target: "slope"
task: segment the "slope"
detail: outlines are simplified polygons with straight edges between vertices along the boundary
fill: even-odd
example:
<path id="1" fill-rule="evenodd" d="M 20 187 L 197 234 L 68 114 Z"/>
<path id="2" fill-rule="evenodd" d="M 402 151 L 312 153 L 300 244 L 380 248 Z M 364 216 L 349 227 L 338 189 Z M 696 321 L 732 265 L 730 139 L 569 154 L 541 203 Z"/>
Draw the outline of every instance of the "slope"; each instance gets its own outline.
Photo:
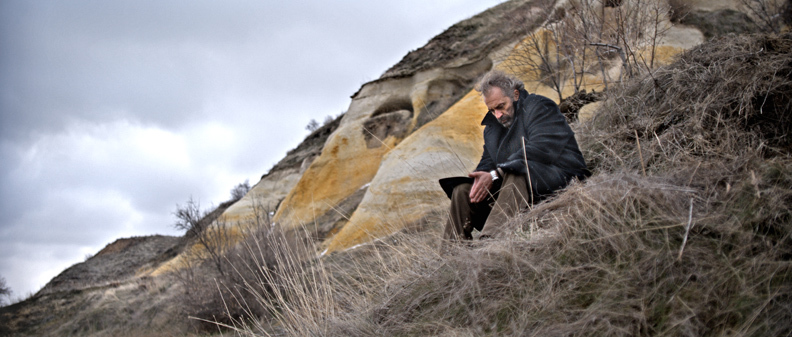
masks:
<path id="1" fill-rule="evenodd" d="M 335 254 L 303 268 L 292 277 L 320 281 L 306 289 L 283 289 L 285 295 L 297 298 L 327 293 L 323 301 L 276 302 L 273 306 L 289 305 L 290 311 L 280 321 L 288 333 L 331 336 L 422 335 L 656 336 L 715 336 L 726 335 L 783 336 L 792 333 L 792 145 L 792 34 L 732 36 L 717 39 L 684 53 L 675 63 L 614 88 L 592 120 L 577 126 L 580 143 L 595 172 L 588 181 L 577 183 L 510 222 L 517 230 L 509 237 L 437 250 L 438 229 L 431 225 L 404 231 L 365 246 Z M 256 331 L 254 327 L 241 325 L 243 331 Z"/>

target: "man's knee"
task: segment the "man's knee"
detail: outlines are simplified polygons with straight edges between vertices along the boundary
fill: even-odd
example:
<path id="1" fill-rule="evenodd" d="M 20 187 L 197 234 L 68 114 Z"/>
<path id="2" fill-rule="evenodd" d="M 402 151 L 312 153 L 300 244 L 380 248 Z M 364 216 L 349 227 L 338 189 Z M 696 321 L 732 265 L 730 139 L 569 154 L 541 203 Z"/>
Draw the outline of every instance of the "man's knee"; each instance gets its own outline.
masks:
<path id="1" fill-rule="evenodd" d="M 523 184 L 527 184 L 527 180 L 525 175 L 518 173 L 505 173 L 503 178 L 504 182 L 505 183 L 509 183 L 516 184 L 522 182 Z"/>
<path id="2" fill-rule="evenodd" d="M 459 202 L 463 201 L 468 203 L 470 199 L 469 195 L 472 187 L 472 184 L 467 183 L 465 184 L 461 184 L 455 187 L 452 193 L 452 202 Z"/>

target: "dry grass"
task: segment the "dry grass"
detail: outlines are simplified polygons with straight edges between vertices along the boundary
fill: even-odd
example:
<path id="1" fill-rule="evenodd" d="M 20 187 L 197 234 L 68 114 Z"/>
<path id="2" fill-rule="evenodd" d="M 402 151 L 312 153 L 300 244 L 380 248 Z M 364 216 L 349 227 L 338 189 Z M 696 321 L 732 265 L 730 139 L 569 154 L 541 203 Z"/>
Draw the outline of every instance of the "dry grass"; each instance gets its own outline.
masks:
<path id="1" fill-rule="evenodd" d="M 731 175 L 745 166 L 743 162 L 759 155 L 759 159 L 788 156 L 792 147 L 792 139 L 788 136 L 792 128 L 792 66 L 789 62 L 792 44 L 788 34 L 782 37 L 761 35 L 719 38 L 683 54 L 674 65 L 658 70 L 653 76 L 634 81 L 615 91 L 594 121 L 579 133 L 579 140 L 594 168 L 606 172 L 646 167 L 650 171 L 666 175 L 676 173 L 690 176 L 695 171 L 698 175 L 693 182 L 707 183 L 705 187 L 715 187 L 720 175 Z M 643 152 L 644 162 L 639 162 L 635 145 L 637 131 Z"/>
<path id="2" fill-rule="evenodd" d="M 683 54 L 675 64 L 609 92 L 609 99 L 592 123 L 577 126 L 579 142 L 595 173 L 586 183 L 574 183 L 555 197 L 511 221 L 517 230 L 510 238 L 477 242 L 438 251 L 439 223 L 413 233 L 401 233 L 353 250 L 308 262 L 293 262 L 285 274 L 277 274 L 283 294 L 261 302 L 279 315 L 276 320 L 254 326 L 237 324 L 240 335 L 320 335 L 324 336 L 417 335 L 469 336 L 476 335 L 567 336 L 612 335 L 660 335 L 673 336 L 728 335 L 780 336 L 792 334 L 792 146 L 789 135 L 792 116 L 792 40 L 789 36 L 760 36 L 724 37 Z M 273 274 L 264 273 L 263 283 L 275 279 Z"/>

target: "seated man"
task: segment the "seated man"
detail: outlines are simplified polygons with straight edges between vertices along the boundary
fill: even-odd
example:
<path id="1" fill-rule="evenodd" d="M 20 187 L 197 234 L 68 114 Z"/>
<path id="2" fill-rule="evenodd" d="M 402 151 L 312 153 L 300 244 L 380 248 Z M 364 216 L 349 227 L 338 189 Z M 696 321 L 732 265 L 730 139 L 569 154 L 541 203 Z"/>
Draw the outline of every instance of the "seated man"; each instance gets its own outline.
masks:
<path id="1" fill-rule="evenodd" d="M 485 126 L 484 133 L 484 152 L 474 172 L 468 175 L 474 182 L 458 184 L 451 194 L 450 216 L 445 229 L 444 237 L 451 240 L 472 239 L 473 228 L 481 231 L 481 238 L 494 237 L 504 231 L 507 220 L 529 204 L 535 203 L 555 191 L 566 186 L 572 178 L 584 179 L 589 173 L 572 131 L 556 104 L 548 98 L 526 92 L 521 81 L 500 71 L 491 71 L 485 75 L 476 88 L 482 95 L 488 111 L 481 124 Z"/>

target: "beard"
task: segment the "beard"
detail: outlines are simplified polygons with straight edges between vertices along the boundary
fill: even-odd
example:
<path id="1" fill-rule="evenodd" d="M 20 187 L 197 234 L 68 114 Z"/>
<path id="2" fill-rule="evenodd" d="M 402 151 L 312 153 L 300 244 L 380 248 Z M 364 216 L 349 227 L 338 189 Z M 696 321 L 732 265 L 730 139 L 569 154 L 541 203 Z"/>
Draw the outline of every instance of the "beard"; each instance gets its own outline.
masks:
<path id="1" fill-rule="evenodd" d="M 513 120 L 513 116 L 505 114 L 503 114 L 498 120 L 504 127 L 509 128 L 512 124 Z"/>

